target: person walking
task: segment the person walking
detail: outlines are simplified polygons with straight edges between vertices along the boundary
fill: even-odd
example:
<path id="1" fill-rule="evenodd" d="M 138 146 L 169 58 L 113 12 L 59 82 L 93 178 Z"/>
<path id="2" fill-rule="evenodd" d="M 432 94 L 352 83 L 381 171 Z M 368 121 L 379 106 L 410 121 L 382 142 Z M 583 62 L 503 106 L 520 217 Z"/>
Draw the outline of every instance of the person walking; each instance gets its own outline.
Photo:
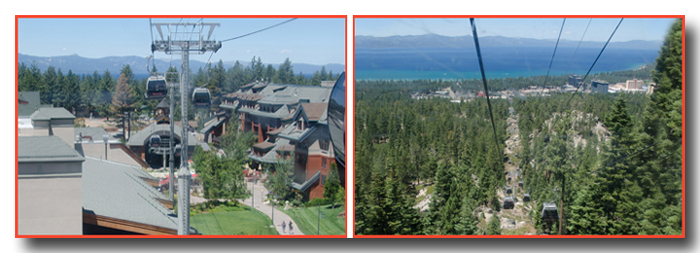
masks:
<path id="1" fill-rule="evenodd" d="M 283 233 L 286 233 L 286 223 L 283 221 L 281 225 L 283 230 Z"/>
<path id="2" fill-rule="evenodd" d="M 289 221 L 289 233 L 292 234 L 293 234 L 293 225 L 292 221 Z"/>

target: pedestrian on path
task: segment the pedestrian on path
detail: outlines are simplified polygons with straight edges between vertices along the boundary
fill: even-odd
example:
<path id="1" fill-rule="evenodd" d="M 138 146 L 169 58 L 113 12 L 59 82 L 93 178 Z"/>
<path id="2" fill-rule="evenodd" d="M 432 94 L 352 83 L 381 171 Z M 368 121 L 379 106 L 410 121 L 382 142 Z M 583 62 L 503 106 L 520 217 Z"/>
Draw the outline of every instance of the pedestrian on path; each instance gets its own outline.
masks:
<path id="1" fill-rule="evenodd" d="M 289 221 L 289 233 L 292 234 L 293 234 L 293 225 L 292 221 Z"/>
<path id="2" fill-rule="evenodd" d="M 286 231 L 286 223 L 283 221 L 281 225 L 283 230 L 283 233 L 287 232 Z"/>

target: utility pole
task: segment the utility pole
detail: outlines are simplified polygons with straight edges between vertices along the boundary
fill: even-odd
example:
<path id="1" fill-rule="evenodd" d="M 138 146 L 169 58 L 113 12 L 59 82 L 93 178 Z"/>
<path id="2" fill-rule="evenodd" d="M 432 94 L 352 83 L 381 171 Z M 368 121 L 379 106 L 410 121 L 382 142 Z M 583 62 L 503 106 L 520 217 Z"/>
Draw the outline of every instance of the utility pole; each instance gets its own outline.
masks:
<path id="1" fill-rule="evenodd" d="M 174 110 L 175 106 L 174 99 L 175 86 L 167 83 L 167 75 L 166 73 L 166 82 L 170 89 L 170 106 L 169 117 L 170 123 L 169 121 L 170 127 L 169 145 L 170 155 L 169 160 L 170 164 L 169 169 L 169 199 L 174 201 L 174 183 L 175 177 L 174 178 L 175 155 L 175 148 L 174 137 L 175 139 L 174 130 Z"/>
<path id="2" fill-rule="evenodd" d="M 131 116 L 132 116 L 130 111 L 128 111 L 126 112 L 127 122 L 127 127 L 128 139 L 125 135 L 126 140 L 128 141 L 130 137 L 131 133 Z"/>
<path id="3" fill-rule="evenodd" d="M 211 39 L 214 28 L 221 25 L 218 23 L 199 23 L 153 23 L 151 29 L 155 27 L 158 33 L 159 39 L 153 41 L 151 48 L 152 52 L 161 51 L 167 54 L 182 54 L 182 63 L 180 84 L 181 98 L 181 122 L 182 126 L 181 143 L 181 166 L 178 175 L 178 235 L 185 235 L 189 234 L 189 191 L 191 174 L 189 170 L 188 159 L 188 114 L 189 70 L 189 55 L 191 51 L 200 55 L 210 51 L 217 52 L 221 47 L 221 43 Z M 202 33 L 207 26 L 208 28 L 208 34 L 205 39 Z"/>

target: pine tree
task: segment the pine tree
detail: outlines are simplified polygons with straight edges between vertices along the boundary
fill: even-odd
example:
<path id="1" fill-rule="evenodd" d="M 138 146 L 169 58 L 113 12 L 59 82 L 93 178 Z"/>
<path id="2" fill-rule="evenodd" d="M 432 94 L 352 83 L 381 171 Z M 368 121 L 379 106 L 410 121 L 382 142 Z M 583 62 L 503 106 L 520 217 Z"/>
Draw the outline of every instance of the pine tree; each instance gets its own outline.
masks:
<path id="1" fill-rule="evenodd" d="M 501 224 L 500 219 L 494 212 L 494 214 L 490 219 L 487 225 L 485 233 L 487 235 L 501 235 Z"/>
<path id="2" fill-rule="evenodd" d="M 125 74 L 121 74 L 118 80 L 117 84 L 116 89 L 112 97 L 112 105 L 113 111 L 121 113 L 127 108 L 132 107 L 132 99 L 133 95 L 129 86 L 128 80 Z"/>
<path id="3" fill-rule="evenodd" d="M 79 84 L 79 77 L 70 70 L 65 77 L 65 83 L 62 88 L 61 93 L 62 95 L 61 106 L 72 112 L 72 111 L 83 102 L 80 95 Z"/>
<path id="4" fill-rule="evenodd" d="M 330 200 L 332 204 L 330 208 L 335 208 L 335 203 L 337 200 L 338 194 L 342 189 L 339 179 L 336 164 L 332 162 L 330 171 L 325 183 L 324 188 L 324 192 L 323 194 L 324 198 Z"/>

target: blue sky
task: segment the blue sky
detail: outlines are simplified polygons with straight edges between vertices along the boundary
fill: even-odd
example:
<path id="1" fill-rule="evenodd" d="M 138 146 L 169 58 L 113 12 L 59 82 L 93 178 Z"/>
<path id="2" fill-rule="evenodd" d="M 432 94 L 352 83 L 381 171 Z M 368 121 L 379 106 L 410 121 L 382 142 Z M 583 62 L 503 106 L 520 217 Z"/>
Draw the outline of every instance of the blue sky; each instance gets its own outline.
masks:
<path id="1" fill-rule="evenodd" d="M 38 56 L 58 56 L 75 54 L 90 58 L 99 58 L 109 56 L 150 56 L 151 35 L 148 18 L 138 19 L 105 18 L 93 19 L 49 19 L 19 19 L 19 53 Z M 256 34 L 223 43 L 223 48 L 211 56 L 211 62 L 239 60 L 250 61 L 253 56 L 260 57 L 264 63 L 282 63 L 288 56 L 293 63 L 306 63 L 319 65 L 332 63 L 345 64 L 345 19 L 302 18 Z M 219 19 L 213 18 L 201 20 L 206 23 L 221 23 L 220 27 L 214 28 L 214 38 L 219 41 L 239 36 L 288 20 L 287 18 Z M 199 22 L 198 18 L 152 19 L 152 23 Z M 191 54 L 190 59 L 205 62 L 210 58 L 211 52 L 201 55 Z M 155 52 L 156 59 L 180 59 L 179 55 L 167 55 L 162 52 Z M 153 35 L 158 34 L 154 28 Z"/>
<path id="2" fill-rule="evenodd" d="M 355 35 L 365 35 L 379 37 L 398 35 L 416 35 L 432 33 L 448 36 L 458 36 L 471 35 L 471 29 L 469 19 L 435 19 L 431 18 L 417 19 L 365 19 L 357 18 L 355 22 Z M 561 28 L 563 18 L 527 19 L 477 18 L 475 22 L 479 36 L 495 36 L 516 37 L 540 39 L 556 39 Z M 663 40 L 674 19 L 651 19 L 625 18 L 612 40 L 613 41 L 648 40 Z M 585 34 L 584 41 L 606 41 L 619 21 L 619 19 L 581 18 L 571 19 L 566 19 L 561 39 L 579 41 L 590 19 L 590 25 Z"/>

